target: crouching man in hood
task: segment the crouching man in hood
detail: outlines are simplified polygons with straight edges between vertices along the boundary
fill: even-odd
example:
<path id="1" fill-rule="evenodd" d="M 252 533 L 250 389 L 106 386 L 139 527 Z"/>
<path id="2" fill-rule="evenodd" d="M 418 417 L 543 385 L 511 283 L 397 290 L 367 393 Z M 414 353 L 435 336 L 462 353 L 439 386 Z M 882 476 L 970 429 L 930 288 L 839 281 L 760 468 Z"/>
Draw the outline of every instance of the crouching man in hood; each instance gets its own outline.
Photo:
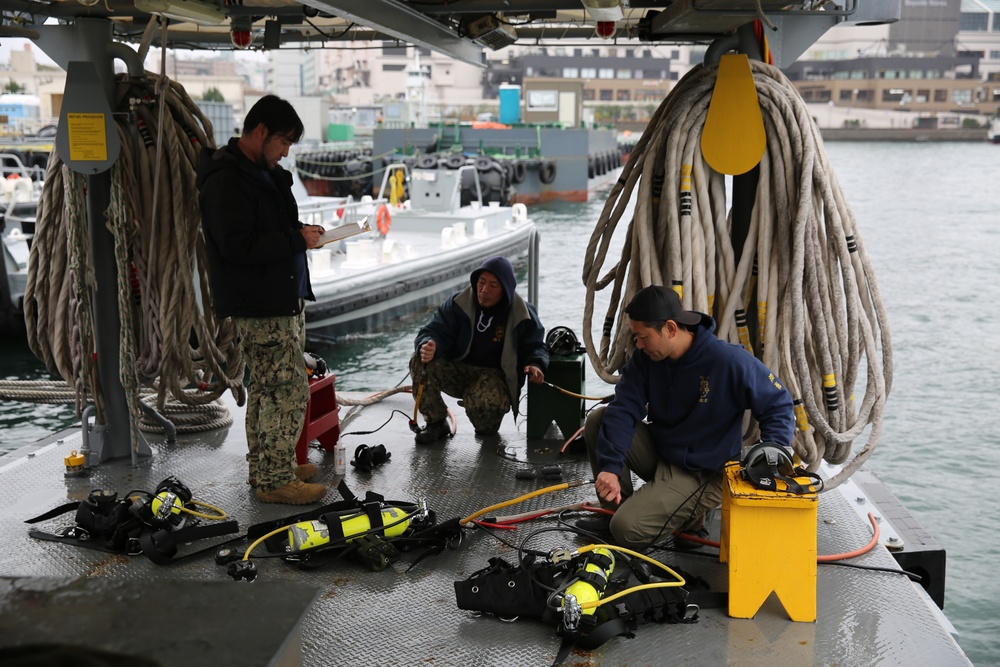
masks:
<path id="1" fill-rule="evenodd" d="M 531 382 L 542 383 L 548 362 L 548 353 L 544 340 L 544 329 L 533 306 L 524 301 L 515 291 L 516 281 L 512 265 L 506 258 L 498 256 L 486 260 L 470 277 L 470 286 L 455 294 L 439 306 L 429 323 L 420 330 L 415 341 L 415 352 L 411 359 L 410 370 L 414 384 L 423 383 L 419 409 L 428 425 L 414 437 L 417 444 L 430 444 L 450 435 L 446 407 L 440 392 L 463 400 L 465 410 L 478 435 L 496 435 L 504 416 L 512 409 L 517 416 L 520 392 L 526 376 Z"/>

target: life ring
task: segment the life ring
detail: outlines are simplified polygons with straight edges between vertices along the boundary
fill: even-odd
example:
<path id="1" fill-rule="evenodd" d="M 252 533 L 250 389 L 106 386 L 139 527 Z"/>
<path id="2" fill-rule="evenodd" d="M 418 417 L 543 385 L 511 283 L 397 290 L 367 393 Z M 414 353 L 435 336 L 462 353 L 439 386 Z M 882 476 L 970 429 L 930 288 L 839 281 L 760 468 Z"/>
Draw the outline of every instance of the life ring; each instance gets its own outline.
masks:
<path id="1" fill-rule="evenodd" d="M 553 183 L 556 177 L 556 164 L 552 161 L 546 161 L 541 165 L 539 173 L 539 180 L 544 184 L 549 184 Z"/>
<path id="2" fill-rule="evenodd" d="M 391 216 L 388 208 L 385 204 L 381 204 L 377 212 L 377 226 L 379 231 L 382 236 L 386 236 L 390 228 L 391 222 Z"/>

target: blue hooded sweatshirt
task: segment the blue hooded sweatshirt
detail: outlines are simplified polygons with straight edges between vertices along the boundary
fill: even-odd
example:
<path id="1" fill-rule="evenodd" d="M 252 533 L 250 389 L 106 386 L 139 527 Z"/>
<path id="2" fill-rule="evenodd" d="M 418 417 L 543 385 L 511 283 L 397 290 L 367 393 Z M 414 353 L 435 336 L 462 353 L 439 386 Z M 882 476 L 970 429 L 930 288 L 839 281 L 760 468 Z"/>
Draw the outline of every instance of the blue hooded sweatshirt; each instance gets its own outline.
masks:
<path id="1" fill-rule="evenodd" d="M 620 474 L 638 422 L 647 419 L 650 431 L 663 459 L 686 469 L 720 471 L 726 462 L 738 457 L 742 444 L 742 426 L 745 410 L 749 409 L 759 423 L 762 439 L 789 447 L 793 435 L 794 421 L 792 398 L 776 375 L 740 346 L 720 340 L 715 335 L 715 320 L 703 313 L 691 347 L 680 359 L 653 360 L 637 349 L 623 368 L 614 398 L 605 411 L 597 445 L 597 458 L 602 472 Z"/>
<path id="2" fill-rule="evenodd" d="M 415 340 L 415 352 L 431 338 L 438 344 L 434 357 L 458 361 L 466 359 L 472 346 L 474 320 L 479 309 L 475 287 L 481 273 L 487 271 L 496 276 L 502 285 L 507 305 L 505 333 L 499 368 L 504 372 L 513 411 L 517 415 L 520 392 L 525 376 L 522 370 L 527 365 L 535 365 L 545 372 L 549 358 L 544 339 L 545 332 L 534 307 L 526 302 L 515 292 L 516 278 L 511 264 L 505 257 L 497 256 L 488 259 L 470 275 L 470 286 L 452 296 L 439 306 L 428 324 L 421 328 Z"/>

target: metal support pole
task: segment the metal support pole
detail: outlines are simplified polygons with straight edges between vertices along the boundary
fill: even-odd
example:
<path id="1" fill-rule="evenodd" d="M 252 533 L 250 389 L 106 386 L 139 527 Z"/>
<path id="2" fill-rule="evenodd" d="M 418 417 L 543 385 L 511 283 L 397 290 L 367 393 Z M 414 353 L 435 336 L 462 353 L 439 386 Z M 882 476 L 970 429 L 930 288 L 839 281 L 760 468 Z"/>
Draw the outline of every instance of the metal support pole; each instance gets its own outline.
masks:
<path id="1" fill-rule="evenodd" d="M 745 173 L 733 176 L 732 187 L 732 199 L 730 236 L 736 264 L 739 264 L 752 221 L 752 211 L 755 203 L 760 174 L 759 164 Z M 716 62 L 724 52 L 731 50 L 745 54 L 752 60 L 762 60 L 763 55 L 755 34 L 752 24 L 746 24 L 737 29 L 737 34 L 713 42 L 709 48 Z M 751 339 L 757 339 L 756 295 L 753 295 L 745 307 Z"/>
<path id="2" fill-rule="evenodd" d="M 111 179 L 110 168 L 87 174 L 86 208 L 93 265 L 97 288 L 93 296 L 95 347 L 99 380 L 104 403 L 103 417 L 105 424 L 93 430 L 87 466 L 130 456 L 134 466 L 140 456 L 149 456 L 152 452 L 141 433 L 137 450 L 133 451 L 131 440 L 131 417 L 120 377 L 119 336 L 121 321 L 117 303 L 118 283 L 113 234 L 107 229 L 106 212 L 110 203 Z M 111 21 L 104 19 L 79 18 L 71 25 L 39 26 L 40 37 L 37 41 L 40 48 L 67 71 L 67 92 L 73 83 L 69 80 L 72 73 L 96 73 L 98 85 L 94 87 L 95 93 L 103 96 L 112 111 L 116 104 L 116 83 L 112 60 L 115 55 L 122 57 L 119 47 L 113 46 Z M 80 63 L 89 63 L 94 67 L 81 67 Z M 64 161 L 69 164 L 68 156 L 60 154 Z"/>

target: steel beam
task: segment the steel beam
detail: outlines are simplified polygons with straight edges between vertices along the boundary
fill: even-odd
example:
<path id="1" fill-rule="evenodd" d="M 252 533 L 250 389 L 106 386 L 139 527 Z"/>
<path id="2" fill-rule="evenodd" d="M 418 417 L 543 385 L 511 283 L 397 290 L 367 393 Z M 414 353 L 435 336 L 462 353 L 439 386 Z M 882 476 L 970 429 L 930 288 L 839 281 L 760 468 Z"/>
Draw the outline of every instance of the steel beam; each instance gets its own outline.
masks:
<path id="1" fill-rule="evenodd" d="M 329 14 L 338 16 L 409 43 L 443 53 L 461 61 L 481 67 L 485 66 L 482 47 L 462 38 L 451 28 L 409 7 L 390 0 L 306 0 L 302 3 Z"/>

